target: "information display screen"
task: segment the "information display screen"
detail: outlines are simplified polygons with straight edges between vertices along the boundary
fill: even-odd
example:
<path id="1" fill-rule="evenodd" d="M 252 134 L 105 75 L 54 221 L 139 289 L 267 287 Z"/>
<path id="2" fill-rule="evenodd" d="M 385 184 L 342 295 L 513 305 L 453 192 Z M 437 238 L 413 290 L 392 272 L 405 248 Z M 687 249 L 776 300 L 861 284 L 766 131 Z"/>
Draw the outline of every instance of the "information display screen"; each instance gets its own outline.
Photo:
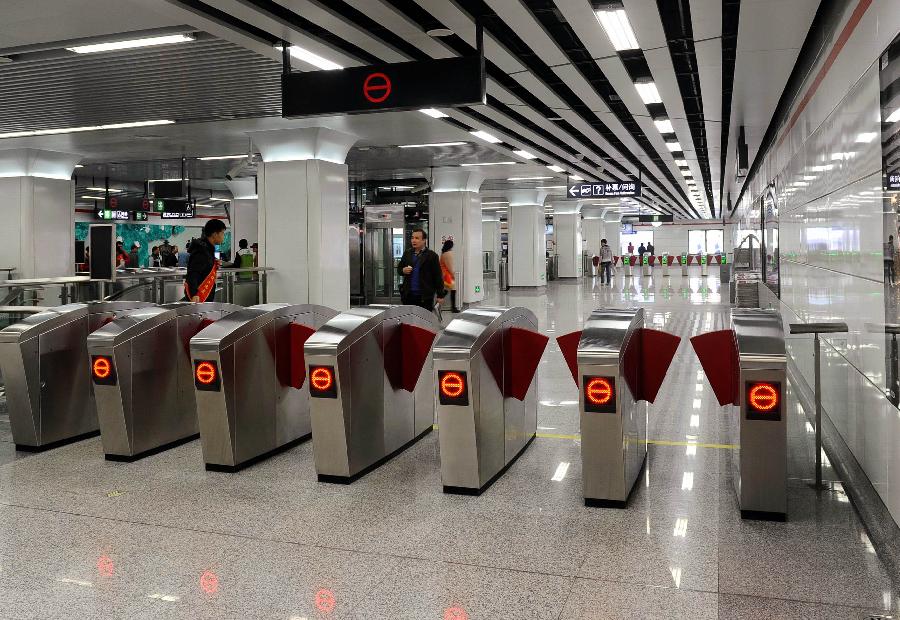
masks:
<path id="1" fill-rule="evenodd" d="M 115 226 L 110 224 L 96 224 L 89 227 L 89 246 L 91 250 L 89 270 L 91 279 L 109 281 L 114 279 L 114 257 L 113 252 L 114 248 Z"/>

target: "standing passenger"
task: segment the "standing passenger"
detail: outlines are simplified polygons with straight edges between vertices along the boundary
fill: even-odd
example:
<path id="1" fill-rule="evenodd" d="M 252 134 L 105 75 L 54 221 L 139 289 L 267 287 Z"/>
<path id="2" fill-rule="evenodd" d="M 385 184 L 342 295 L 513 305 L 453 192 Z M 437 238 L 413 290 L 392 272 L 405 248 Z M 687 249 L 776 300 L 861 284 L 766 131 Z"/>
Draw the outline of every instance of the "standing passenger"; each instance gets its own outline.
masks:
<path id="1" fill-rule="evenodd" d="M 398 265 L 397 271 L 403 278 L 401 293 L 402 303 L 406 305 L 415 305 L 430 311 L 434 310 L 436 294 L 438 303 L 442 303 L 446 292 L 443 286 L 443 281 L 439 258 L 436 253 L 427 248 L 427 236 L 423 229 L 417 228 L 412 231 L 411 248 L 404 253 Z"/>
<path id="2" fill-rule="evenodd" d="M 601 239 L 600 258 L 600 264 L 601 268 L 600 272 L 601 282 L 601 286 L 604 282 L 604 275 L 606 284 L 611 285 L 611 277 L 612 251 L 605 238 Z"/>
<path id="3" fill-rule="evenodd" d="M 894 266 L 896 251 L 893 235 L 890 235 L 888 240 L 884 245 L 884 275 L 885 283 L 894 286 Z"/>
<path id="4" fill-rule="evenodd" d="M 224 222 L 218 219 L 211 219 L 204 225 L 202 238 L 191 243 L 186 276 L 184 283 L 186 299 L 193 302 L 212 302 L 215 298 L 216 279 L 219 266 L 219 262 L 215 257 L 215 246 L 224 242 L 226 226 Z"/>
<path id="5" fill-rule="evenodd" d="M 455 283 L 453 240 L 446 240 L 442 247 L 440 259 L 444 288 L 450 292 L 451 304 L 451 310 L 454 314 L 459 312 L 456 300 L 457 294 Z"/>

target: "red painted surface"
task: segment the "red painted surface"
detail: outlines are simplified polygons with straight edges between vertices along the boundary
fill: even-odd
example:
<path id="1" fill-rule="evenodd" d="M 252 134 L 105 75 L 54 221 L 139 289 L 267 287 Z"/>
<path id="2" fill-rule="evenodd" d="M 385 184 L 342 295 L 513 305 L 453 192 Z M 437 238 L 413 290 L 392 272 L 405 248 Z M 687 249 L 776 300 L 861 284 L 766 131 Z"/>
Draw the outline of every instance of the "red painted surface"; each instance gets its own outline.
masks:
<path id="1" fill-rule="evenodd" d="M 436 335 L 433 331 L 411 324 L 401 323 L 384 345 L 384 367 L 393 388 L 402 389 L 413 392 Z"/>
<path id="2" fill-rule="evenodd" d="M 697 355 L 720 405 L 732 404 L 739 405 L 739 360 L 736 339 L 733 330 L 722 330 L 691 337 L 691 343 Z"/>
<path id="3" fill-rule="evenodd" d="M 504 395 L 522 401 L 526 396 L 549 338 L 540 333 L 522 328 L 510 327 L 504 335 Z"/>
<path id="4" fill-rule="evenodd" d="M 873 0 L 860 0 L 838 37 L 832 49 L 804 96 L 798 104 L 777 143 L 779 147 L 787 136 L 808 104 L 816 93 L 819 87 L 840 53 L 871 4 Z"/>
<path id="5" fill-rule="evenodd" d="M 291 322 L 290 327 L 290 386 L 296 389 L 302 388 L 306 378 L 306 367 L 304 349 L 304 344 L 315 331 L 312 327 L 305 325 Z"/>
<path id="6" fill-rule="evenodd" d="M 578 386 L 577 348 L 582 334 L 582 330 L 579 330 L 556 338 L 563 356 L 575 382 Z"/>
<path id="7" fill-rule="evenodd" d="M 655 400 L 681 339 L 671 334 L 656 330 L 642 328 L 635 331 L 626 344 L 622 357 L 622 370 L 624 377 L 635 400 L 645 400 L 651 403 Z"/>

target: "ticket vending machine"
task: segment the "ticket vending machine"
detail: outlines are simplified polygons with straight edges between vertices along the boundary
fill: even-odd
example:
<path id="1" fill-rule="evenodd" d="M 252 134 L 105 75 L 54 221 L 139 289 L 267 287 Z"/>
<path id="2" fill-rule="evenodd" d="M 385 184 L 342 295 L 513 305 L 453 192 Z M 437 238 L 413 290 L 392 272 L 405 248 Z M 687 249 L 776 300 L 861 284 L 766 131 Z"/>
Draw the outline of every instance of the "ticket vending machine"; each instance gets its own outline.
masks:
<path id="1" fill-rule="evenodd" d="M 446 327 L 434 346 L 434 380 L 439 432 L 442 483 L 445 492 L 478 495 L 494 482 L 518 457 L 535 437 L 537 428 L 537 382 L 535 374 L 548 338 L 539 332 L 536 316 L 526 308 L 504 308 L 478 307 L 464 311 Z"/>
<path id="2" fill-rule="evenodd" d="M 17 450 L 39 451 L 95 435 L 99 432 L 94 396 L 91 384 L 86 340 L 89 334 L 121 313 L 151 305 L 144 302 L 96 302 L 85 304 L 77 303 L 46 309 L 0 331 L 0 371 L 4 380 L 12 434 Z"/>
<path id="3" fill-rule="evenodd" d="M 579 389 L 582 464 L 585 505 L 624 508 L 637 481 L 647 455 L 648 403 L 654 402 L 680 341 L 679 337 L 664 332 L 644 328 L 644 309 L 598 309 L 591 314 L 583 330 L 558 337 L 560 348 Z"/>
<path id="4" fill-rule="evenodd" d="M 783 397 L 786 386 L 786 357 L 782 318 L 775 310 L 737 309 L 732 311 L 731 329 L 702 334 L 690 339 L 720 405 L 727 407 L 726 430 L 729 442 L 738 447 L 731 451 L 732 478 L 743 518 L 785 520 L 787 509 L 787 409 Z"/>
<path id="5" fill-rule="evenodd" d="M 203 457 L 207 470 L 234 472 L 310 437 L 309 388 L 304 357 L 304 344 L 317 329 L 338 313 L 333 309 L 318 305 L 274 303 L 254 306 L 237 311 L 206 327 L 191 338 L 190 345 Z"/>
<path id="6" fill-rule="evenodd" d="M 190 356 L 190 338 L 209 323 L 242 308 L 231 304 L 178 302 L 131 311 L 111 321 L 88 336 L 87 345 L 90 363 L 90 373 L 94 386 L 103 448 L 107 460 L 130 462 L 196 438 L 198 431 L 192 364 Z"/>
<path id="7" fill-rule="evenodd" d="M 372 305 L 343 312 L 328 321 L 307 340 L 304 347 L 310 391 L 310 409 L 316 470 L 320 481 L 348 484 L 392 457 L 432 430 L 434 422 L 431 347 L 441 326 L 434 314 L 420 307 Z"/>

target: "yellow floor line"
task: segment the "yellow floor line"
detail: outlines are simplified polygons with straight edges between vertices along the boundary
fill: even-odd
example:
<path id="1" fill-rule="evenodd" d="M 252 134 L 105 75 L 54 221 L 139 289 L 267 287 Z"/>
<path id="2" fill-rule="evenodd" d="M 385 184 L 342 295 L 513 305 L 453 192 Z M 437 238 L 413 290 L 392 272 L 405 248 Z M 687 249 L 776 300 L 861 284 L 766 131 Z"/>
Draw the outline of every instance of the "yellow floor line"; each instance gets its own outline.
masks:
<path id="1" fill-rule="evenodd" d="M 739 447 L 735 444 L 704 443 L 689 441 L 676 441 L 651 439 L 646 442 L 653 445 L 682 447 L 695 446 L 699 448 L 718 449 L 736 449 Z M 573 434 L 564 434 L 542 433 L 538 432 L 535 437 L 540 438 L 570 440 L 579 440 L 581 435 Z M 434 430 L 438 430 L 438 424 L 433 425 Z"/>

